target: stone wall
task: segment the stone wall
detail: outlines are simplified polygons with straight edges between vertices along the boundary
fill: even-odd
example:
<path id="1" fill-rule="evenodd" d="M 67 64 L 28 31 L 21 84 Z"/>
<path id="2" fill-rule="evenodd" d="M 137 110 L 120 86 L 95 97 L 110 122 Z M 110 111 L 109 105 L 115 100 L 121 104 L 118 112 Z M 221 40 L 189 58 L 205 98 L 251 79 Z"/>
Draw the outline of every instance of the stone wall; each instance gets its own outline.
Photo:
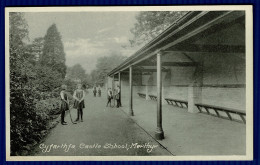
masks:
<path id="1" fill-rule="evenodd" d="M 171 98 L 183 100 L 188 100 L 188 88 L 193 82 L 195 80 L 199 79 L 199 76 L 202 76 L 201 89 L 201 103 L 232 108 L 243 110 L 245 110 L 245 61 L 242 57 L 242 55 L 228 54 L 205 54 L 197 56 L 196 54 L 191 58 L 196 59 L 202 63 L 202 73 L 198 74 L 195 67 L 169 67 L 170 72 L 162 74 L 163 82 L 163 89 L 162 93 L 164 98 Z M 157 95 L 156 80 L 156 72 L 154 72 L 150 75 L 143 75 L 142 77 L 139 75 L 133 75 L 133 91 L 134 97 L 138 97 L 137 92 L 146 93 L 146 86 L 148 86 L 148 94 Z M 129 83 L 128 74 L 123 74 L 121 77 L 122 81 L 122 85 L 121 89 L 122 93 L 122 97 L 129 98 Z"/>

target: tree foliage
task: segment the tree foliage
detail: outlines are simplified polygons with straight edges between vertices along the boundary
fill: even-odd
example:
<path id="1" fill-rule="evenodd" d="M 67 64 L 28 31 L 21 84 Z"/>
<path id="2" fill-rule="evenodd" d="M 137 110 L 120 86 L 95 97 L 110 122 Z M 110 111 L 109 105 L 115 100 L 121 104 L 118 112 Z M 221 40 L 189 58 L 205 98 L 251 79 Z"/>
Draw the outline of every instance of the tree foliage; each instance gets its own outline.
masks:
<path id="1" fill-rule="evenodd" d="M 38 139 L 38 132 L 41 128 L 45 127 L 45 121 L 40 119 L 35 110 L 35 102 L 34 98 L 35 94 L 35 89 L 32 82 L 35 78 L 36 74 L 33 69 L 34 65 L 33 59 L 30 51 L 24 41 L 28 36 L 28 27 L 26 22 L 22 13 L 10 13 L 10 24 L 9 28 L 10 32 L 9 40 L 10 46 L 9 53 L 10 51 L 10 112 L 11 120 L 10 118 L 11 132 L 11 154 L 14 155 L 19 151 L 23 149 L 29 143 L 34 143 L 34 139 Z"/>
<path id="2" fill-rule="evenodd" d="M 67 72 L 66 77 L 64 82 L 67 86 L 67 91 L 72 94 L 76 87 L 78 81 L 80 81 L 82 84 L 87 86 L 91 84 L 91 80 L 89 74 L 87 74 L 84 68 L 79 64 L 75 64 L 74 66 L 70 67 L 67 68 Z"/>
<path id="3" fill-rule="evenodd" d="M 84 81 L 87 77 L 87 73 L 86 75 L 84 68 L 79 64 L 75 64 L 74 66 L 70 67 L 68 67 L 66 77 L 68 79 L 75 80 L 79 79 L 78 80 Z"/>
<path id="4" fill-rule="evenodd" d="M 41 66 L 36 59 L 37 55 L 40 55 L 42 44 L 42 40 L 36 40 L 30 45 L 26 41 L 28 38 L 28 26 L 24 17 L 23 13 L 14 13 L 10 13 L 9 22 L 9 33 L 10 75 L 10 133 L 11 155 L 27 155 L 31 148 L 39 142 L 46 133 L 49 121 L 46 117 L 50 117 L 46 109 L 51 109 L 52 113 L 57 111 L 57 106 L 54 112 L 55 105 L 58 105 L 58 101 L 55 97 L 51 101 L 45 101 L 44 107 L 36 106 L 40 99 L 42 98 L 41 85 L 48 89 L 52 89 L 56 85 L 57 79 L 60 80 L 61 75 L 58 71 L 54 71 L 50 68 L 46 66 Z M 56 81 L 52 84 L 46 84 L 44 80 Z"/>
<path id="5" fill-rule="evenodd" d="M 35 38 L 30 46 L 31 50 L 32 53 L 35 59 L 35 61 L 39 61 L 40 58 L 42 58 L 44 43 L 44 38 L 42 37 L 37 37 L 39 38 Z"/>
<path id="6" fill-rule="evenodd" d="M 42 55 L 40 59 L 40 63 L 42 66 L 46 66 L 51 68 L 54 71 L 56 71 L 60 73 L 62 78 L 65 78 L 66 72 L 65 58 L 65 54 L 63 44 L 62 42 L 60 33 L 59 33 L 55 24 L 52 24 L 48 29 L 46 34 L 44 38 L 44 43 Z"/>
<path id="7" fill-rule="evenodd" d="M 46 66 L 37 66 L 35 68 L 37 72 L 36 79 L 34 83 L 38 90 L 42 92 L 49 92 L 53 90 L 61 85 L 63 81 L 62 75 L 57 71 L 56 70 L 52 70 L 50 67 Z"/>
<path id="8" fill-rule="evenodd" d="M 96 68 L 96 69 L 91 72 L 91 76 L 92 80 L 93 83 L 104 84 L 108 73 L 117 66 L 124 61 L 127 57 L 116 53 L 113 53 L 108 56 L 101 57 L 97 59 Z"/>
<path id="9" fill-rule="evenodd" d="M 66 71 L 65 58 L 65 54 L 61 37 L 59 33 L 55 24 L 52 24 L 48 29 L 46 34 L 44 38 L 36 38 L 33 43 L 32 46 L 32 50 L 33 52 L 39 65 L 35 69 L 37 72 L 37 78 L 35 82 L 35 84 L 37 88 L 37 90 L 44 92 L 49 92 L 60 86 L 61 86 L 62 82 L 65 77 Z M 37 59 L 38 57 L 39 59 L 38 61 Z"/>
<path id="10" fill-rule="evenodd" d="M 134 46 L 147 43 L 148 42 L 162 32 L 177 20 L 186 14 L 188 12 L 180 11 L 144 11 L 139 13 L 136 17 L 136 21 L 137 21 L 134 26 L 130 31 L 134 36 L 130 41 L 131 46 Z"/>

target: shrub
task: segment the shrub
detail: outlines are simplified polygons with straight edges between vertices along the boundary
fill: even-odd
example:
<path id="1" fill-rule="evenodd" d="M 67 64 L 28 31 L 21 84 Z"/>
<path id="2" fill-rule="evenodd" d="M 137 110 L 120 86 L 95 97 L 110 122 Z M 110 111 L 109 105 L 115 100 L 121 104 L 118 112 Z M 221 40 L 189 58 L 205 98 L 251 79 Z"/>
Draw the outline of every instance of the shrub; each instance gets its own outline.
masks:
<path id="1" fill-rule="evenodd" d="M 11 104 L 11 155 L 27 155 L 31 148 L 40 142 L 44 136 L 48 133 L 49 129 L 53 128 L 53 119 L 57 118 L 59 113 L 59 109 L 60 99 L 58 98 L 50 98 L 45 100 L 41 100 L 36 102 L 32 97 L 26 97 L 26 92 L 29 93 L 29 91 L 22 90 L 24 91 L 17 91 L 12 93 L 10 97 L 15 97 L 15 100 L 21 100 L 15 104 Z"/>

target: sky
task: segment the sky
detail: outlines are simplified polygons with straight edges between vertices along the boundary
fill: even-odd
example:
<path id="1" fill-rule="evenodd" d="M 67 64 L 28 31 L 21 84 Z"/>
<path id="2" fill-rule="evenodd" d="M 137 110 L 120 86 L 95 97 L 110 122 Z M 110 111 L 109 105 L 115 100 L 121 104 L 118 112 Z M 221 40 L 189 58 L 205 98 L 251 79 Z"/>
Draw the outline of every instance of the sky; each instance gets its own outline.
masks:
<path id="1" fill-rule="evenodd" d="M 122 45 L 126 45 L 128 41 L 132 36 L 130 30 L 134 25 L 135 21 L 136 23 L 135 17 L 138 12 L 37 12 L 25 12 L 25 18 L 29 27 L 29 35 L 30 41 L 37 37 L 44 37 L 46 33 L 48 28 L 54 23 L 55 23 L 62 37 L 62 39 L 66 56 L 66 66 L 72 66 L 78 63 L 82 65 L 88 74 L 95 68 L 96 62 L 98 57 L 106 56 L 112 53 L 117 53 L 128 56 L 132 55 L 138 49 L 134 48 L 123 48 Z"/>

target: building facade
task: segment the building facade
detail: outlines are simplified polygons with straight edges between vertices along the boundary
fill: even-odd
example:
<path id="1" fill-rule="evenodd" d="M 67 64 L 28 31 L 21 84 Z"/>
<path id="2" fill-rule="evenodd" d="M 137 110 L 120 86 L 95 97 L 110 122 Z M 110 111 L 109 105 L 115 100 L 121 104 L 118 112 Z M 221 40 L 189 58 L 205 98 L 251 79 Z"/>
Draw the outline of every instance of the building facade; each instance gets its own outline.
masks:
<path id="1" fill-rule="evenodd" d="M 182 106 L 181 101 L 187 102 L 187 106 L 182 105 L 191 113 L 203 112 L 216 115 L 218 117 L 225 117 L 231 120 L 242 120 L 245 124 L 245 119 L 246 91 L 246 69 L 245 64 L 246 60 L 245 47 L 245 11 L 194 11 L 188 13 L 134 54 L 108 74 L 108 86 L 113 88 L 117 82 L 121 87 L 121 98 L 129 100 L 129 114 L 134 116 L 134 110 L 133 97 L 139 97 L 139 94 L 144 94 L 146 99 L 152 99 L 151 96 L 155 96 L 157 103 L 157 127 L 155 131 L 157 139 L 163 139 L 164 135 L 162 125 L 162 104 L 172 103 L 168 99 L 177 101 L 177 105 Z"/>

